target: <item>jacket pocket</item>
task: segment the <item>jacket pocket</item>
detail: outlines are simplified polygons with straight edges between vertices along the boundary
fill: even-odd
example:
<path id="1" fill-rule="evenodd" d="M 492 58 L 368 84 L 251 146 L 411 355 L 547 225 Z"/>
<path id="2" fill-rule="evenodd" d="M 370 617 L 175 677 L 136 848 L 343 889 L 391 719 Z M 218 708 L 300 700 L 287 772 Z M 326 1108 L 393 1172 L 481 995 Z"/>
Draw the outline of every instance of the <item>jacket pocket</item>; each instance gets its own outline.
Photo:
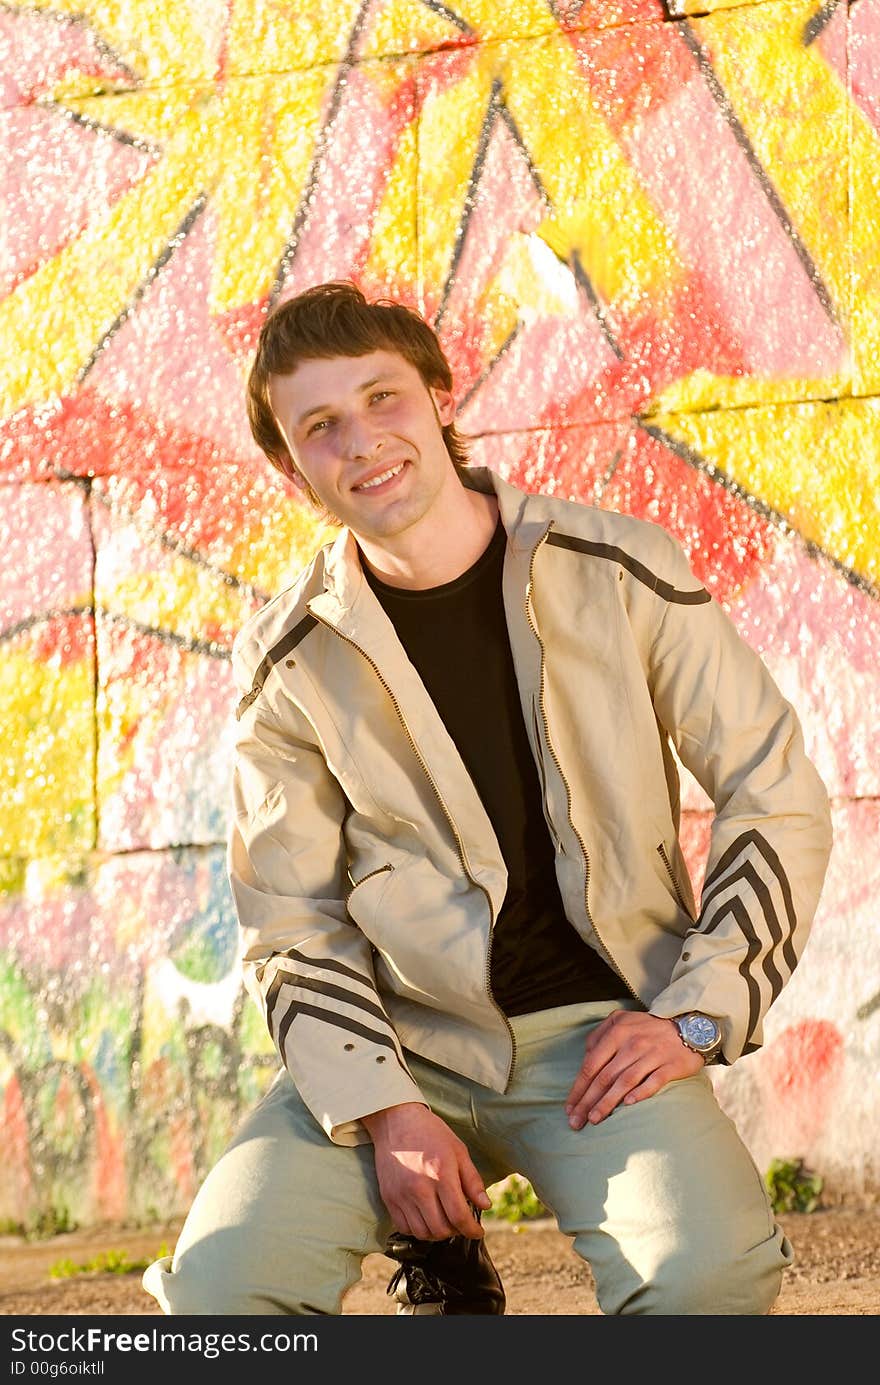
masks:
<path id="1" fill-rule="evenodd" d="M 394 872 L 394 866 L 389 862 L 369 872 L 353 883 L 346 898 L 346 908 L 352 921 L 369 936 L 372 932 L 372 923 L 380 901 Z"/>

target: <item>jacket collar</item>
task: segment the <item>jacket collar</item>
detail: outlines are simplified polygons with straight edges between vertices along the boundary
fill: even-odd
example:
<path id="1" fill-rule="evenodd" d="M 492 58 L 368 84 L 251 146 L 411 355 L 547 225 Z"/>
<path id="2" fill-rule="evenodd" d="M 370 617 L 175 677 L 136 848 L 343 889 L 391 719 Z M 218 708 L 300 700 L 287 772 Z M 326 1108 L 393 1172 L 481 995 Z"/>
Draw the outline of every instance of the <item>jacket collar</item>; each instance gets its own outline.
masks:
<path id="1" fill-rule="evenodd" d="M 509 546 L 518 554 L 531 551 L 546 531 L 549 518 L 539 496 L 532 496 L 502 479 L 498 473 L 485 466 L 472 466 L 461 474 L 463 484 L 470 489 L 496 496 L 500 518 L 506 532 Z M 323 578 L 325 591 L 309 601 L 309 607 L 317 614 L 335 624 L 354 608 L 365 588 L 369 589 L 364 577 L 355 536 L 348 527 L 343 527 L 326 552 Z"/>

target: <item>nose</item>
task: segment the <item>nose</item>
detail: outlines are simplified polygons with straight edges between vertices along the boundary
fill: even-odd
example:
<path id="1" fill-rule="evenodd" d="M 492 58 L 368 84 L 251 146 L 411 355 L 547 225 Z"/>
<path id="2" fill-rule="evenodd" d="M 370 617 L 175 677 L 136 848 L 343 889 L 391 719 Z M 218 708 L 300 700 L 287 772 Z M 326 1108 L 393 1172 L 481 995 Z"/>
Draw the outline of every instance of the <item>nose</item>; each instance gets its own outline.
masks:
<path id="1" fill-rule="evenodd" d="M 343 431 L 343 450 L 346 457 L 353 460 L 362 459 L 370 459 L 376 456 L 382 447 L 382 437 L 370 419 L 359 412 L 349 416 L 345 421 Z"/>

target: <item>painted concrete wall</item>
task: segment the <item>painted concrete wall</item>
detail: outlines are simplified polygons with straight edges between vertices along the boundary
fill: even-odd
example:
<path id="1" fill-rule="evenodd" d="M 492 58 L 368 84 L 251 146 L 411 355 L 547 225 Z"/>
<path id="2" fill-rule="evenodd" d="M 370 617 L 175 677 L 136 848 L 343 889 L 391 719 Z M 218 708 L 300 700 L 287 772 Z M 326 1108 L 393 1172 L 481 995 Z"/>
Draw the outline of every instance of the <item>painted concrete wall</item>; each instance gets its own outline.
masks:
<path id="1" fill-rule="evenodd" d="M 833 798 L 836 841 L 825 893 L 802 964 L 769 1017 L 765 1049 L 715 1078 L 761 1168 L 773 1157 L 800 1157 L 841 1191 L 877 1185 L 880 1144 L 880 865 L 878 472 L 880 414 L 880 0 L 664 4 L 657 0 L 173 0 L 11 0 L 0 9 L 3 230 L 0 248 L 0 535 L 6 570 L 0 598 L 0 1220 L 137 1218 L 180 1211 L 275 1064 L 260 1016 L 241 992 L 223 859 L 232 701 L 229 648 L 241 620 L 282 587 L 327 536 L 249 441 L 243 384 L 266 305 L 323 278 L 347 277 L 421 307 L 439 331 L 458 375 L 461 428 L 474 436 L 473 457 L 521 484 L 648 517 L 666 525 L 800 712 L 809 748 Z M 710 819 L 702 791 L 686 778 L 684 844 L 698 890 Z"/>

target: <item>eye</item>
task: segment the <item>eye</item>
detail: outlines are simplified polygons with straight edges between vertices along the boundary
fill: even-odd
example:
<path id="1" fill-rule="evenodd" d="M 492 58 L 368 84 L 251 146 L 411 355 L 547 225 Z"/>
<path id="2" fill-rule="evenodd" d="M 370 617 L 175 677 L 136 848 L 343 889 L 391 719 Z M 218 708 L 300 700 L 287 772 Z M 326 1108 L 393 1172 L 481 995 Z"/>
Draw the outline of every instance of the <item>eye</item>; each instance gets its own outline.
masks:
<path id="1" fill-rule="evenodd" d="M 388 390 L 380 390 L 372 393 L 370 397 L 371 402 L 381 402 L 392 396 L 392 391 Z"/>
<path id="2" fill-rule="evenodd" d="M 316 433 L 330 426 L 331 419 L 319 419 L 312 423 L 307 430 L 307 436 L 311 436 Z"/>

